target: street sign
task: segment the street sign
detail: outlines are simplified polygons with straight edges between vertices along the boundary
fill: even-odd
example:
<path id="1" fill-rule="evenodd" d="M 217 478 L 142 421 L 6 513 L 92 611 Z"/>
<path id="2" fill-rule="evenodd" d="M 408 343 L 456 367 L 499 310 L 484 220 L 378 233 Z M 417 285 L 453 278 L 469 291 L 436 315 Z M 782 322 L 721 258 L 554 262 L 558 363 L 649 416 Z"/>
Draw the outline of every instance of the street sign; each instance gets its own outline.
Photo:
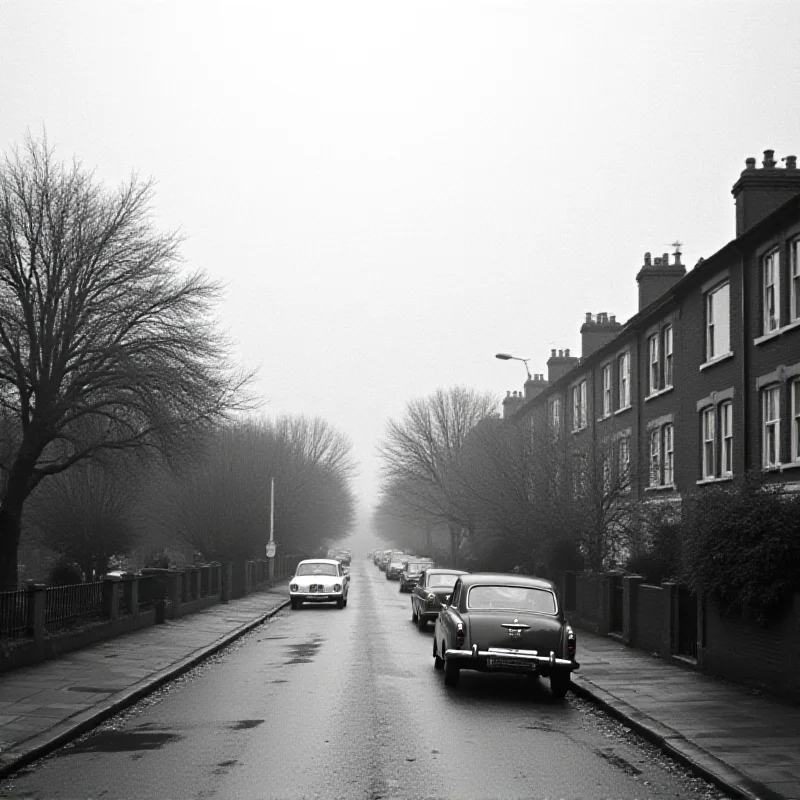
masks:
<path id="1" fill-rule="evenodd" d="M 269 558 L 273 558 L 276 553 L 276 546 L 274 541 L 270 541 L 266 546 L 266 556 Z"/>

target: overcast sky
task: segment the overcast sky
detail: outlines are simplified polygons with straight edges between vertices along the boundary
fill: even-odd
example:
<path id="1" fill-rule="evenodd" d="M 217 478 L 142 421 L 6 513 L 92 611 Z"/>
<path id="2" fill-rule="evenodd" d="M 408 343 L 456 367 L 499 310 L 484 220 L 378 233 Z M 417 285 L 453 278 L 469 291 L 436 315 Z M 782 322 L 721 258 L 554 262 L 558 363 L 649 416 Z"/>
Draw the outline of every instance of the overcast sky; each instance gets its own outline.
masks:
<path id="1" fill-rule="evenodd" d="M 219 316 L 243 365 L 260 368 L 257 386 L 266 413 L 319 414 L 350 436 L 361 469 L 356 488 L 365 509 L 377 492 L 375 445 L 388 418 L 400 416 L 407 400 L 458 384 L 502 394 L 524 383 L 524 365 L 494 359 L 499 350 L 530 358 L 531 372 L 544 372 L 550 348 L 580 350 L 579 328 L 586 312 L 604 311 L 624 321 L 637 311 L 636 275 L 645 251 L 661 254 L 680 238 L 688 265 L 712 254 L 734 235 L 732 188 L 748 156 L 800 154 L 800 3 L 755 1 L 631 2 L 368 0 L 213 2 L 207 0 L 0 0 L 0 150 L 44 129 L 62 158 L 79 157 L 104 180 L 115 184 L 135 170 L 157 180 L 157 224 L 184 230 L 187 263 L 223 280 L 228 288 Z"/>

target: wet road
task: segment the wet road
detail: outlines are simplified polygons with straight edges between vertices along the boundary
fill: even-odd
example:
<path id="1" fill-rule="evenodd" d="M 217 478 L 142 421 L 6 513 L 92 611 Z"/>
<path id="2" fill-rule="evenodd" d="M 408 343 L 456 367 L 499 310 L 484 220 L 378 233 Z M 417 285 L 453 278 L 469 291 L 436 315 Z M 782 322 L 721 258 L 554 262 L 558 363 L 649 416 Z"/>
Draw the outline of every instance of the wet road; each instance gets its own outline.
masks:
<path id="1" fill-rule="evenodd" d="M 348 608 L 310 607 L 281 613 L 208 662 L 90 734 L 2 783 L 0 797 L 65 798 L 562 798 L 715 798 L 725 796 L 690 775 L 618 724 L 570 694 L 565 702 L 553 700 L 546 680 L 531 687 L 524 677 L 463 673 L 458 689 L 446 689 L 431 657 L 432 628 L 421 634 L 410 621 L 410 599 L 366 560 L 354 563 Z"/>

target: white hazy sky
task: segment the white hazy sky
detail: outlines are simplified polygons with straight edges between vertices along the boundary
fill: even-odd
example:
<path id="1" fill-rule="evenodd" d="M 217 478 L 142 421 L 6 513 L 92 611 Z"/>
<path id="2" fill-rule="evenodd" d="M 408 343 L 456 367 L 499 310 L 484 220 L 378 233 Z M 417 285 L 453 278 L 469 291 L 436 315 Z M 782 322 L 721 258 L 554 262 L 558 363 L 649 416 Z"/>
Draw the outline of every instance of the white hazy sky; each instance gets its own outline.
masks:
<path id="1" fill-rule="evenodd" d="M 186 261 L 227 283 L 220 319 L 242 364 L 260 368 L 257 388 L 268 414 L 292 412 L 323 416 L 350 436 L 362 470 L 356 488 L 366 509 L 377 489 L 375 447 L 387 418 L 400 415 L 408 399 L 459 384 L 502 394 L 523 384 L 524 365 L 493 359 L 499 350 L 530 358 L 531 372 L 543 372 L 550 348 L 580 350 L 579 328 L 586 311 L 606 311 L 624 321 L 637 310 L 636 275 L 645 251 L 661 254 L 679 237 L 690 266 L 734 237 L 732 187 L 747 158 L 775 148 L 777 158 L 800 153 L 800 1 L 588 2 L 517 0 L 320 0 L 224 0 L 0 0 L 0 150 L 44 129 L 65 160 L 75 154 L 111 184 L 135 171 L 157 179 L 157 224 L 186 232 Z"/>

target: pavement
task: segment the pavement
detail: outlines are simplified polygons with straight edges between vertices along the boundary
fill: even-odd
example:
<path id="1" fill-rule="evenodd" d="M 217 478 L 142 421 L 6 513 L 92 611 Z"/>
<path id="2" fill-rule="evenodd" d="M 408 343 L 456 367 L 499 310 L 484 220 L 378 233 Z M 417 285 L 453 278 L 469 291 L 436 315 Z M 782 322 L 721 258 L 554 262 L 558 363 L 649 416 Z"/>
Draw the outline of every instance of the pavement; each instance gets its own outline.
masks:
<path id="1" fill-rule="evenodd" d="M 734 798 L 800 798 L 800 706 L 793 705 L 630 648 L 617 641 L 580 631 L 578 641 L 579 671 L 573 674 L 573 691 L 593 701 Z M 288 585 L 284 582 L 264 591 L 79 650 L 50 661 L 0 674 L 0 778 L 74 739 L 210 656 L 288 605 Z"/>

